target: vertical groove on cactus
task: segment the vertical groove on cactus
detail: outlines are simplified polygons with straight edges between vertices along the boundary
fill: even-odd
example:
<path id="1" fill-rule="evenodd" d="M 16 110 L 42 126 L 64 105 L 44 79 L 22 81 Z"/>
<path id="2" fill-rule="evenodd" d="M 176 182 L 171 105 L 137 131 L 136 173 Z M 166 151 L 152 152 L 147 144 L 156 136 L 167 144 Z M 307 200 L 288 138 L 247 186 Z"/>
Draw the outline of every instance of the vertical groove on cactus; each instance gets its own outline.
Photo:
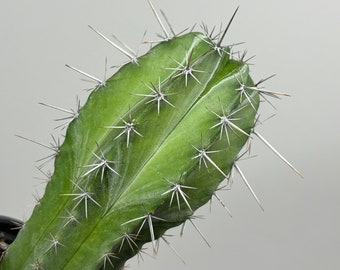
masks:
<path id="1" fill-rule="evenodd" d="M 157 253 L 157 239 L 163 239 L 166 230 L 192 220 L 195 211 L 214 197 L 228 210 L 216 193 L 221 183 L 229 180 L 232 169 L 238 171 L 257 202 L 262 207 L 258 199 L 236 163 L 244 146 L 255 134 L 292 167 L 254 128 L 260 100 L 265 95 L 276 97 L 282 93 L 265 90 L 253 82 L 249 75 L 249 67 L 243 59 L 235 59 L 230 48 L 221 45 L 237 9 L 227 27 L 214 37 L 203 25 L 204 33 L 192 32 L 176 36 L 171 27 L 172 37 L 166 30 L 152 3 L 148 1 L 165 35 L 165 39 L 140 57 L 111 41 L 100 32 L 91 27 L 96 33 L 128 57 L 131 61 L 124 65 L 111 77 L 103 81 L 69 65 L 68 67 L 95 81 L 96 85 L 83 106 L 77 101 L 77 110 L 66 110 L 44 103 L 40 104 L 68 113 L 68 126 L 63 144 L 55 150 L 55 170 L 46 188 L 45 194 L 13 244 L 9 248 L 0 265 L 0 269 L 81 269 L 116 269 L 122 269 L 127 260 L 142 251 L 142 245 L 151 241 L 153 254 Z"/>

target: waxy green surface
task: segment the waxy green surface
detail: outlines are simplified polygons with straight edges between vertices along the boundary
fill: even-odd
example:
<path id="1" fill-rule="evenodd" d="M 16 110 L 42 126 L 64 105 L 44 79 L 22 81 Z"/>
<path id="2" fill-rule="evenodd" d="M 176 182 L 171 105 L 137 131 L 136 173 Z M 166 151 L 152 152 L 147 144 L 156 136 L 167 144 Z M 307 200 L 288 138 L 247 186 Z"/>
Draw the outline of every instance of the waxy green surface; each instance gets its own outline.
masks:
<path id="1" fill-rule="evenodd" d="M 236 111 L 232 116 L 233 123 L 244 132 L 249 133 L 254 124 L 254 120 L 259 103 L 259 97 L 256 91 L 246 90 L 249 100 L 240 90 L 240 82 L 253 87 L 247 64 L 229 58 L 228 47 L 220 54 L 210 46 L 211 40 L 201 33 L 189 33 L 158 44 L 145 55 L 138 58 L 136 63 L 129 63 L 123 66 L 109 79 L 91 93 L 86 103 L 79 111 L 79 116 L 70 123 L 63 143 L 55 160 L 55 171 L 46 189 L 44 196 L 34 210 L 33 214 L 21 231 L 17 239 L 10 247 L 0 266 L 1 269 L 100 269 L 105 262 L 105 269 L 111 269 L 111 263 L 118 269 L 123 266 L 126 260 L 135 255 L 144 243 L 159 237 L 169 228 L 180 225 L 190 217 L 195 210 L 209 201 L 213 193 L 229 173 L 240 151 L 249 137 L 234 128 L 227 127 L 227 134 L 220 124 L 220 116 L 227 116 Z M 181 74 L 179 62 L 185 67 L 188 62 L 193 71 L 189 75 Z M 173 190 L 176 184 L 180 185 L 186 199 Z M 164 94 L 158 105 L 155 94 L 151 88 Z M 198 150 L 205 149 L 208 157 L 204 156 L 200 159 Z M 133 123 L 133 128 L 128 131 L 125 123 Z M 130 242 L 123 235 L 128 235 L 134 240 Z M 71 221 L 70 214 L 77 220 Z"/>

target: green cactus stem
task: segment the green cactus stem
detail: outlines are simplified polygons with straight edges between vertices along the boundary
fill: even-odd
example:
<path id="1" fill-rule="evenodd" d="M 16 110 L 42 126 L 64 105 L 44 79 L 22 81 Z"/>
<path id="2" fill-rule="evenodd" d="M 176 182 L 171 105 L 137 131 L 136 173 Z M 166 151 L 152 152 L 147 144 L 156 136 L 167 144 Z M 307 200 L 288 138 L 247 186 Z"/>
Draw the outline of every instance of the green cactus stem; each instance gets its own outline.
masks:
<path id="1" fill-rule="evenodd" d="M 144 56 L 136 57 L 129 52 L 130 62 L 124 65 L 111 77 L 105 81 L 96 80 L 98 84 L 89 96 L 86 104 L 74 114 L 68 126 L 64 142 L 55 151 L 55 170 L 48 184 L 44 195 L 35 208 L 31 217 L 24 225 L 15 241 L 8 249 L 0 265 L 0 269 L 122 269 L 128 259 L 139 253 L 145 243 L 152 241 L 153 253 L 157 253 L 156 241 L 169 229 L 192 219 L 195 211 L 210 200 L 222 181 L 226 181 L 243 147 L 252 135 L 261 94 L 277 95 L 273 92 L 267 92 L 255 85 L 249 75 L 249 67 L 244 61 L 231 57 L 230 48 L 220 45 L 229 26 L 216 39 L 207 33 L 193 32 L 168 38 L 153 47 Z"/>

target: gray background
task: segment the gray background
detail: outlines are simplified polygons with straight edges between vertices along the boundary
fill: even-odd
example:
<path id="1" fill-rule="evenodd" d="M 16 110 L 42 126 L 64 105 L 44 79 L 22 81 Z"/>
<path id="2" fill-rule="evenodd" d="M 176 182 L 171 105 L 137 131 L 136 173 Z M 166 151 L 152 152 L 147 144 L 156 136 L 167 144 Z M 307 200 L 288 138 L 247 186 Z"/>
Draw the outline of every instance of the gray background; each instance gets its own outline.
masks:
<path id="1" fill-rule="evenodd" d="M 260 210 L 239 178 L 235 178 L 232 190 L 218 193 L 233 212 L 233 218 L 229 218 L 217 201 L 213 201 L 211 213 L 207 205 L 197 212 L 205 218 L 196 222 L 213 247 L 209 248 L 189 223 L 181 239 L 178 228 L 168 233 L 177 235 L 168 239 L 185 260 L 184 265 L 163 242 L 158 257 L 154 259 L 146 255 L 139 266 L 136 258 L 129 262 L 131 269 L 306 269 L 339 269 L 340 236 L 339 197 L 340 181 L 337 171 L 339 144 L 339 86 L 340 10 L 338 1 L 244 1 L 154 0 L 154 4 L 165 11 L 177 32 L 202 20 L 210 26 L 226 24 L 235 8 L 240 4 L 240 10 L 226 38 L 226 44 L 247 41 L 240 49 L 248 49 L 248 56 L 256 55 L 252 71 L 255 81 L 277 72 L 276 77 L 265 83 L 265 87 L 291 93 L 292 97 L 279 101 L 273 100 L 278 110 L 274 110 L 267 104 L 263 104 L 261 112 L 264 117 L 276 113 L 275 117 L 257 129 L 304 173 L 305 179 L 300 179 L 258 140 L 253 141 L 253 153 L 259 156 L 239 163 L 263 203 L 265 211 Z M 120 1 L 64 1 L 10 1 L 2 0 L 0 12 L 0 106 L 1 124 L 0 159 L 1 177 L 0 213 L 23 219 L 29 218 L 34 204 L 33 194 L 43 195 L 43 181 L 34 177 L 45 177 L 35 168 L 36 160 L 49 154 L 48 150 L 15 137 L 18 134 L 48 144 L 51 140 L 51 133 L 58 137 L 60 133 L 52 119 L 65 115 L 41 106 L 37 102 L 47 102 L 67 109 L 74 108 L 77 94 L 83 102 L 88 94 L 81 90 L 90 86 L 80 80 L 81 76 L 66 68 L 64 64 L 68 63 L 102 79 L 104 69 L 104 60 L 107 55 L 109 65 L 119 64 L 126 59 L 92 32 L 86 25 L 90 24 L 109 36 L 113 32 L 133 48 L 137 48 L 144 30 L 148 30 L 147 38 L 153 39 L 155 33 L 161 31 L 145 1 L 128 0 Z"/>

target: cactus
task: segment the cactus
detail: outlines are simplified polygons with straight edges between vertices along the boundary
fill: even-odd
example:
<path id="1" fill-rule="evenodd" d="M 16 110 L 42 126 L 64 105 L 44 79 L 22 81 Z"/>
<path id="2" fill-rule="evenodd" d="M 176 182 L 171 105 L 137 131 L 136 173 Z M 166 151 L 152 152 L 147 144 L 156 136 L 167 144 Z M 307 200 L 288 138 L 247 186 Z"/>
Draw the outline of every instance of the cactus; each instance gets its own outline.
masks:
<path id="1" fill-rule="evenodd" d="M 140 252 L 144 243 L 151 242 L 153 254 L 157 253 L 157 239 L 163 238 L 166 230 L 192 220 L 195 210 L 209 201 L 223 181 L 229 181 L 232 168 L 239 172 L 256 201 L 261 205 L 236 163 L 247 142 L 255 135 L 271 147 L 267 141 L 254 129 L 260 100 L 265 95 L 276 97 L 282 93 L 266 90 L 250 79 L 248 63 L 242 58 L 232 57 L 231 47 L 221 45 L 235 13 L 226 28 L 215 36 L 204 27 L 204 31 L 171 36 L 162 23 L 152 4 L 148 1 L 165 34 L 165 39 L 150 49 L 145 55 L 138 57 L 128 49 L 109 40 L 93 27 L 94 31 L 128 56 L 130 61 L 119 68 L 117 72 L 104 82 L 68 65 L 97 83 L 84 106 L 72 112 L 63 144 L 51 147 L 55 157 L 54 170 L 43 197 L 39 201 L 30 219 L 26 222 L 15 241 L 8 249 L 0 265 L 1 269 L 123 269 L 126 261 Z M 276 150 L 272 148 L 285 162 L 295 170 Z"/>

